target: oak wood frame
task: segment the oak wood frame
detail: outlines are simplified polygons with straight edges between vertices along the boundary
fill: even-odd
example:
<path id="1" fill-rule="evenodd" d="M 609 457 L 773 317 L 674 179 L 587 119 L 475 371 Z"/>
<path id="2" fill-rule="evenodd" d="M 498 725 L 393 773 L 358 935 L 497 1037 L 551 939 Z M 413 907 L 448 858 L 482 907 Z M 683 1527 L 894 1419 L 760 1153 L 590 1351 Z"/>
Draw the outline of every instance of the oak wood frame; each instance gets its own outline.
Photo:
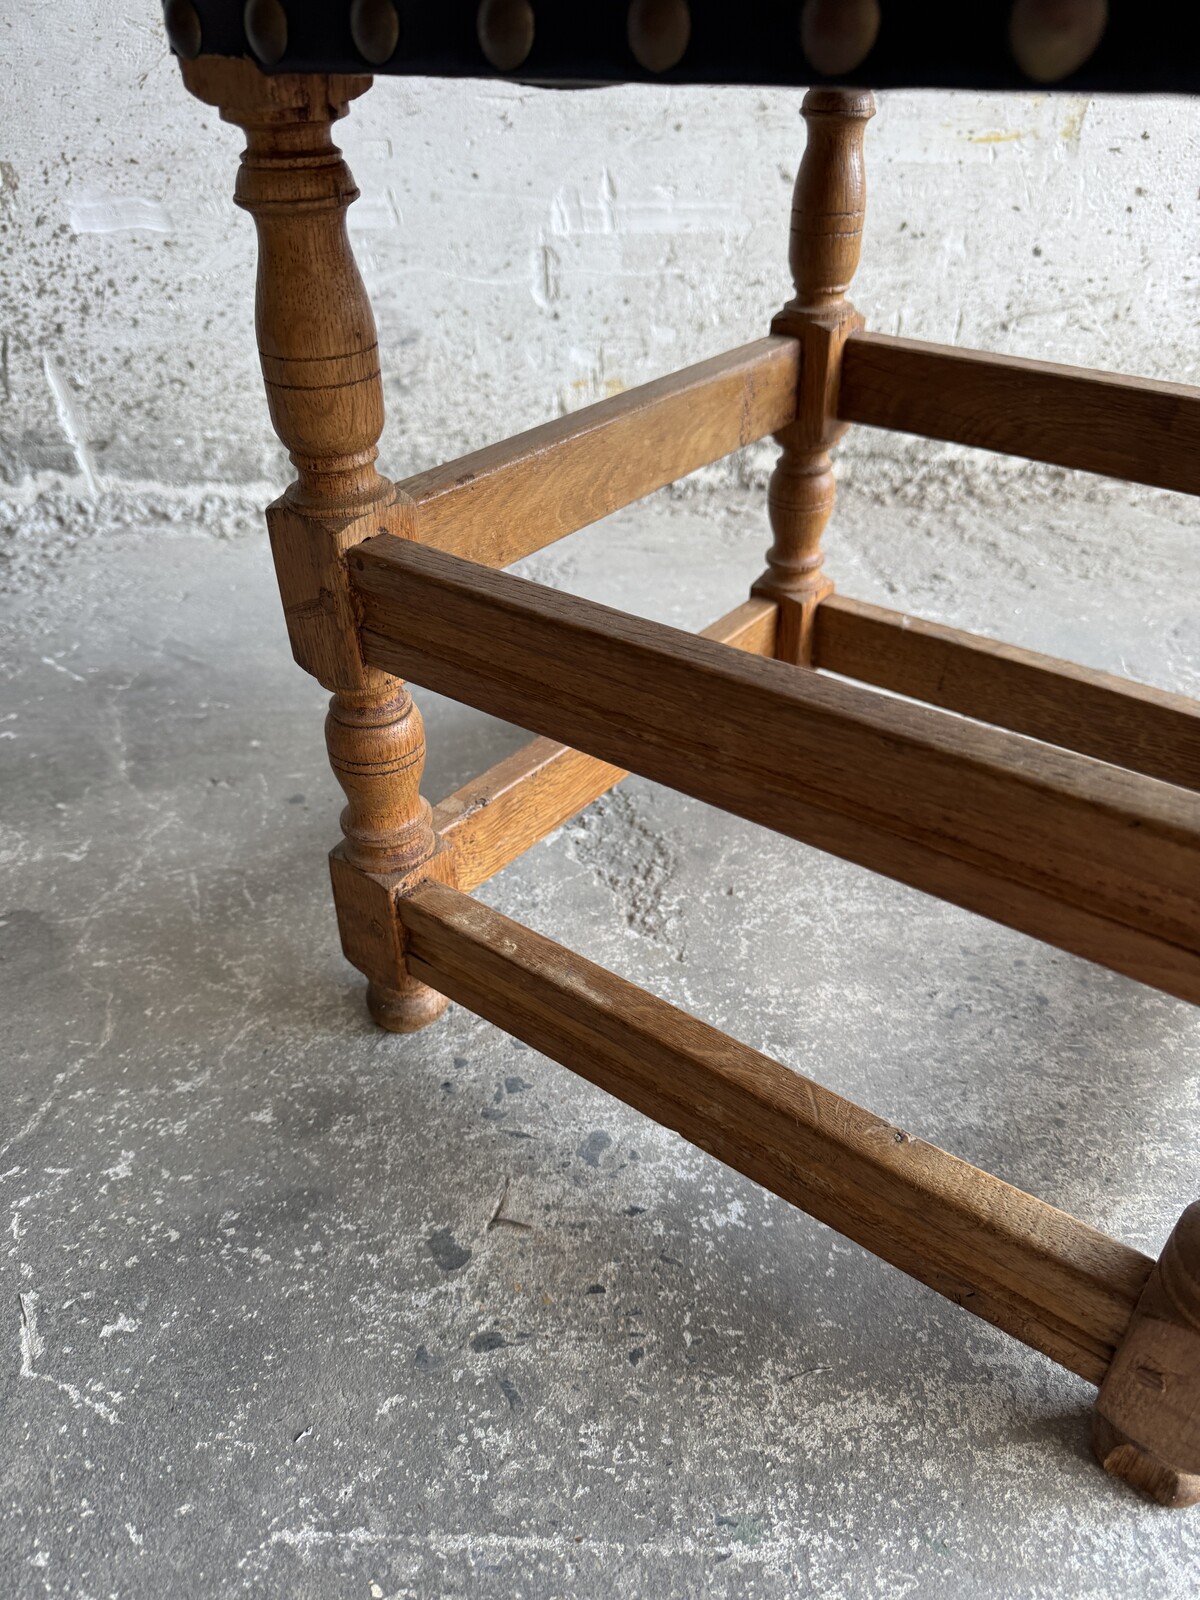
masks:
<path id="1" fill-rule="evenodd" d="M 870 336 L 845 294 L 858 261 L 865 193 L 861 148 L 872 97 L 859 91 L 812 90 L 803 103 L 809 139 L 794 193 L 790 262 L 796 291 L 767 338 L 395 485 L 374 468 L 383 407 L 373 317 L 345 235 L 344 211 L 357 192 L 329 130 L 369 78 L 263 75 L 247 61 L 203 58 L 183 66 L 187 87 L 248 133 L 237 195 L 260 231 L 257 331 L 272 418 L 299 476 L 267 516 L 290 639 L 298 662 L 332 691 L 328 750 L 348 801 L 330 868 L 344 952 L 368 976 L 372 1016 L 396 1032 L 425 1026 L 453 997 L 1099 1387 L 1092 1442 L 1107 1469 L 1167 1505 L 1200 1499 L 1200 1203 L 1187 1209 L 1156 1262 L 891 1125 L 472 900 L 467 893 L 634 769 L 1192 999 L 1200 1001 L 1198 710 L 1182 698 L 834 595 L 819 546 L 835 495 L 829 451 L 853 420 L 1199 492 L 1200 391 Z M 782 447 L 767 499 L 774 540 L 750 600 L 696 639 L 492 571 L 769 432 Z M 431 810 L 420 794 L 423 729 L 400 672 L 540 731 L 543 735 Z M 508 654 L 471 643 L 481 626 Z"/>

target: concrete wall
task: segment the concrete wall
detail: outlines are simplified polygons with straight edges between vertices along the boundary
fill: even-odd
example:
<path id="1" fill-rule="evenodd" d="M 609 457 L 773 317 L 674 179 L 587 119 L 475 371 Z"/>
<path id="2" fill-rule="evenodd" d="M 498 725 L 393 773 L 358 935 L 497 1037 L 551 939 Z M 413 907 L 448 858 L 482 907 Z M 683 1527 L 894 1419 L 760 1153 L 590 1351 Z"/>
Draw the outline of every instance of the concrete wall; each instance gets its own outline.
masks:
<path id="1" fill-rule="evenodd" d="M 612 89 L 562 95 L 506 85 L 383 81 L 351 111 L 342 138 L 364 195 L 351 214 L 353 236 L 380 322 L 390 408 L 382 464 L 396 476 L 758 335 L 787 292 L 785 244 L 789 194 L 802 143 L 797 94 L 773 91 Z M 140 517 L 144 506 L 231 532 L 287 478 L 261 400 L 252 341 L 253 225 L 229 203 L 240 134 L 182 92 L 152 0 L 99 0 L 89 9 L 28 0 L 6 18 L 0 44 L 12 93 L 0 139 L 0 316 L 0 491 L 10 571 Z M 1197 319 L 1197 108 L 1184 101 L 889 93 L 868 136 L 870 197 L 865 255 L 854 297 L 876 329 L 1187 380 L 1200 377 Z M 846 469 L 902 488 L 917 461 L 924 481 L 978 487 L 978 469 L 947 451 L 859 433 L 844 447 Z M 768 458 L 763 450 L 724 471 L 761 474 Z"/>

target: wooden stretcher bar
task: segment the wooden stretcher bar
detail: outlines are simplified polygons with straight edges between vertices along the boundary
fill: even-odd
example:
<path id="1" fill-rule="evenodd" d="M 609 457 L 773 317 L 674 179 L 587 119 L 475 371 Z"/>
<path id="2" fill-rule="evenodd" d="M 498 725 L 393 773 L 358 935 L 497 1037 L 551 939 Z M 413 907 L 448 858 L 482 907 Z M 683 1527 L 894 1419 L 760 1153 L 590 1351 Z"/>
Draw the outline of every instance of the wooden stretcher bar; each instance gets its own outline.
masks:
<path id="1" fill-rule="evenodd" d="M 1200 798 L 1178 787 L 791 665 L 759 658 L 386 535 L 356 546 L 347 563 L 361 618 L 363 655 L 370 664 L 676 789 L 976 911 L 1183 997 L 1200 1000 Z"/>
<path id="2" fill-rule="evenodd" d="M 427 882 L 397 902 L 413 975 L 586 1078 L 977 1315 L 1094 1383 L 1101 1383 L 1154 1263 L 1140 1253 L 873 1115 L 821 1086 L 452 888 Z"/>
<path id="3" fill-rule="evenodd" d="M 1200 388 L 868 333 L 855 333 L 844 345 L 836 407 L 838 418 L 1192 494 L 1200 493 Z"/>
<path id="4" fill-rule="evenodd" d="M 577 411 L 396 484 L 403 535 L 490 566 L 503 567 L 792 422 L 796 412 L 800 346 L 793 338 L 769 336 Z"/>
<path id="5" fill-rule="evenodd" d="M 1189 698 L 843 596 L 832 593 L 817 608 L 814 626 L 814 666 L 1181 786 L 1200 790 L 1200 704 Z"/>

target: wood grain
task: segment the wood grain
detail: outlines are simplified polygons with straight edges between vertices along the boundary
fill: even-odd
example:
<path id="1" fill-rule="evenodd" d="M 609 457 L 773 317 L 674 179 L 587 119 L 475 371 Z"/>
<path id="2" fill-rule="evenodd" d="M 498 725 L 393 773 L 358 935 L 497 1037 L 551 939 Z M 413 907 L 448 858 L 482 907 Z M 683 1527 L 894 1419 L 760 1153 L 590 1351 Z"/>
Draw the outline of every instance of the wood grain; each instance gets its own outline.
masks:
<path id="1" fill-rule="evenodd" d="M 859 332 L 847 341 L 842 358 L 837 414 L 842 420 L 891 429 L 1192 494 L 1200 493 L 1200 388 Z"/>
<path id="2" fill-rule="evenodd" d="M 361 609 L 365 659 L 498 716 L 984 914 L 1188 998 L 1200 998 L 1200 798 L 1172 786 L 802 668 L 762 659 L 384 535 L 366 542 L 348 558 Z"/>
<path id="3" fill-rule="evenodd" d="M 781 427 L 795 416 L 800 350 L 794 338 L 767 337 L 575 412 L 396 484 L 406 514 L 408 538 L 502 568 Z"/>
<path id="4" fill-rule="evenodd" d="M 538 737 L 459 789 L 434 807 L 434 828 L 454 847 L 457 886 L 466 891 L 476 888 L 623 779 L 626 771 L 549 739 Z M 706 629 L 701 636 L 759 655 L 771 655 L 774 647 L 776 607 L 772 601 L 749 600 Z"/>
<path id="5" fill-rule="evenodd" d="M 1200 702 L 1122 678 L 834 594 L 819 606 L 815 622 L 815 666 L 1185 787 L 1200 789 Z"/>
<path id="6" fill-rule="evenodd" d="M 1092 1382 L 1101 1382 L 1151 1269 L 1148 1258 L 891 1124 L 451 888 L 421 884 L 397 904 L 408 938 L 410 970 L 430 984 L 946 1296 Z"/>

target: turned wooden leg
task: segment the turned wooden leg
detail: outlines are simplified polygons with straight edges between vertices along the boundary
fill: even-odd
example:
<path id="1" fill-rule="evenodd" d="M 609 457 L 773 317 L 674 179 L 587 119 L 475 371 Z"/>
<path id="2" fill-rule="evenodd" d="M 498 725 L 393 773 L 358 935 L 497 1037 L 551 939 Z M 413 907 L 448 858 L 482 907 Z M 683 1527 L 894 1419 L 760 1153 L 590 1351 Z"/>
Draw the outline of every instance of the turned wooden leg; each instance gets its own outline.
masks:
<path id="1" fill-rule="evenodd" d="M 420 879 L 439 852 L 429 807 L 419 794 L 425 747 L 421 718 L 401 680 L 363 664 L 345 572 L 345 551 L 381 526 L 396 489 L 374 466 L 384 412 L 373 314 L 345 232 L 345 213 L 358 191 L 331 134 L 331 125 L 370 84 L 370 78 L 332 75 L 264 75 L 246 60 L 203 58 L 181 63 L 187 88 L 247 132 L 235 200 L 254 216 L 260 244 L 255 327 L 272 421 L 297 470 L 297 479 L 267 515 L 289 634 L 297 660 L 334 693 L 326 726 L 330 761 L 348 799 L 341 821 L 345 839 L 334 870 L 355 870 L 388 898 Z M 402 953 L 389 984 L 373 976 L 367 997 L 373 1019 L 392 1031 L 413 1031 L 437 1017 L 448 1002 L 434 991 L 404 975 Z M 343 918 L 343 945 L 357 965 L 358 943 L 347 939 Z"/>
<path id="2" fill-rule="evenodd" d="M 1154 1268 L 1100 1390 L 1093 1415 L 1092 1447 L 1105 1469 L 1164 1506 L 1184 1507 L 1200 1503 L 1200 1205 L 1197 1201 L 1182 1214 Z"/>
<path id="3" fill-rule="evenodd" d="M 829 451 L 848 429 L 835 416 L 841 348 L 846 338 L 863 322 L 845 295 L 859 260 L 865 201 L 863 139 L 866 123 L 874 113 L 874 98 L 865 91 L 810 89 L 803 103 L 808 139 L 794 189 L 789 258 L 796 295 L 774 319 L 771 331 L 801 340 L 802 364 L 796 421 L 774 435 L 783 450 L 769 486 L 768 507 L 774 542 L 767 553 L 768 567 L 751 592 L 777 600 L 779 609 L 775 655 L 780 659 L 811 665 L 815 611 L 834 586 L 822 573 L 821 538 L 834 506 L 835 484 Z"/>
<path id="4" fill-rule="evenodd" d="M 375 693 L 334 695 L 325 725 L 330 762 L 349 800 L 340 820 L 345 841 L 341 856 L 350 864 L 384 879 L 410 880 L 431 860 L 434 838 L 429 804 L 418 793 L 425 753 L 423 720 L 408 691 L 398 680 L 391 680 L 396 689 L 391 698 L 382 699 Z M 407 978 L 396 987 L 372 980 L 368 986 L 368 1007 L 376 1023 L 392 1032 L 413 1032 L 437 1018 L 447 1005 L 445 998 L 415 979 Z"/>

